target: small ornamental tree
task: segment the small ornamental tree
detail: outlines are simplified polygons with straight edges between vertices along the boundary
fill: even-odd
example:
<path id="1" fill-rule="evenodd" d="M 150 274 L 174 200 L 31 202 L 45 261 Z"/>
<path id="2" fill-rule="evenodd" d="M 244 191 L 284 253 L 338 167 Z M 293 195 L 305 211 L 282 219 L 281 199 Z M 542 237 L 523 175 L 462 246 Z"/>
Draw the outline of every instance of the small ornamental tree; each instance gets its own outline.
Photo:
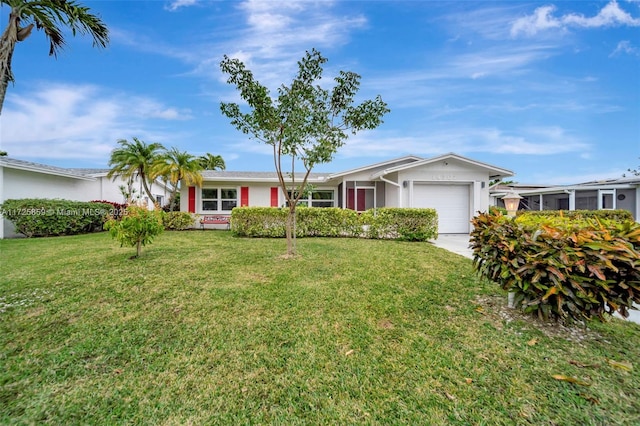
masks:
<path id="1" fill-rule="evenodd" d="M 239 60 L 225 56 L 220 65 L 223 72 L 229 76 L 227 82 L 235 86 L 250 108 L 250 112 L 243 112 L 237 103 L 221 103 L 221 111 L 238 130 L 262 142 L 272 146 L 276 172 L 289 209 L 286 226 L 287 256 L 293 256 L 297 253 L 293 242 L 296 206 L 304 193 L 310 173 L 315 165 L 330 162 L 337 151 L 348 139 L 348 132 L 355 134 L 360 130 L 377 128 L 382 122 L 382 118 L 389 110 L 380 96 L 354 106 L 354 99 L 359 89 L 360 76 L 352 72 L 340 71 L 331 90 L 324 89 L 317 83 L 322 79 L 323 65 L 328 60 L 313 48 L 298 63 L 298 74 L 289 86 L 279 86 L 277 98 L 272 98 L 267 88 L 254 79 L 252 72 Z M 304 170 L 301 180 L 296 181 L 295 168 L 296 163 L 301 163 Z M 283 168 L 283 157 L 289 157 L 291 166 L 288 172 Z M 285 180 L 285 174 L 290 178 L 289 185 Z"/>
<path id="2" fill-rule="evenodd" d="M 116 239 L 121 243 L 121 247 L 125 245 L 133 247 L 136 246 L 136 255 L 131 258 L 137 258 L 141 255 L 142 246 L 152 243 L 154 237 L 163 232 L 164 228 L 162 217 L 163 213 L 160 209 L 152 210 L 136 205 L 130 205 L 126 210 L 123 216 L 120 220 L 110 219 L 105 224 L 105 229 L 109 231 L 112 237 Z"/>

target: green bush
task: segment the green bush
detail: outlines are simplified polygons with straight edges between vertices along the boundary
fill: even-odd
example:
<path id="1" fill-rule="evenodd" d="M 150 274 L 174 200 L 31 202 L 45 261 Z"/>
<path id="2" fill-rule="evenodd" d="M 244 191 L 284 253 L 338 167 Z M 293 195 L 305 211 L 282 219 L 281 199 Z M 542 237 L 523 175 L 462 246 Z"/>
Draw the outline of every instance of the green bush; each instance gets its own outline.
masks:
<path id="1" fill-rule="evenodd" d="M 624 221 L 629 220 L 634 221 L 633 216 L 631 212 L 623 209 L 617 210 L 521 210 L 517 212 L 518 216 L 524 215 L 524 216 L 563 217 L 573 219 L 579 219 L 596 218 L 608 220 L 615 220 Z"/>
<path id="2" fill-rule="evenodd" d="M 296 212 L 296 237 L 363 237 L 381 239 L 399 239 L 413 241 L 423 241 L 437 238 L 437 216 L 434 209 L 417 209 L 383 208 L 368 211 L 360 215 L 353 210 L 337 208 L 319 208 L 297 207 Z M 231 229 L 235 236 L 254 237 L 270 237 L 281 238 L 285 237 L 285 230 L 288 208 L 251 207 L 233 208 L 231 220 Z"/>
<path id="3" fill-rule="evenodd" d="M 338 208 L 319 208 L 297 207 L 297 215 L 296 228 L 298 236 L 319 237 L 350 237 L 359 236 L 362 232 L 362 223 L 356 211 Z"/>
<path id="4" fill-rule="evenodd" d="M 129 205 L 120 220 L 111 219 L 106 222 L 104 226 L 110 233 L 112 237 L 118 240 L 122 246 L 127 245 L 132 247 L 136 246 L 136 255 L 131 257 L 140 257 L 142 246 L 152 243 L 154 237 L 163 232 L 164 228 L 162 218 L 164 212 L 160 210 L 148 210 L 145 206 Z"/>
<path id="5" fill-rule="evenodd" d="M 576 219 L 562 216 L 522 215 L 515 220 L 499 215 L 480 214 L 473 219 L 474 229 L 471 234 L 471 246 L 474 252 L 474 267 L 482 275 L 497 283 L 504 289 L 514 293 L 516 306 L 544 318 L 583 321 L 597 316 L 603 320 L 604 314 L 617 312 L 626 317 L 633 303 L 640 303 L 640 224 L 630 220 L 599 220 L 595 218 Z"/>
<path id="6" fill-rule="evenodd" d="M 104 222 L 108 215 L 114 214 L 113 205 L 97 202 L 83 202 L 55 199 L 11 199 L 5 201 L 0 207 L 0 213 L 14 224 L 17 232 L 21 233 L 28 237 L 39 237 L 80 234 L 98 231 L 102 231 Z"/>
<path id="7" fill-rule="evenodd" d="M 231 228 L 232 232 L 235 236 L 246 237 L 260 237 L 285 238 L 285 225 L 288 213 L 288 209 L 271 207 L 237 207 L 232 210 L 231 219 Z"/>
<path id="8" fill-rule="evenodd" d="M 367 238 L 384 239 L 396 239 L 410 241 L 425 241 L 431 239 L 436 239 L 438 235 L 438 219 L 436 209 L 391 208 L 381 208 L 373 210 L 366 211 L 363 221 L 368 227 L 366 234 Z"/>
<path id="9" fill-rule="evenodd" d="M 163 225 L 166 230 L 184 230 L 193 228 L 195 220 L 193 216 L 187 212 L 183 212 L 175 211 L 173 212 L 165 212 L 162 216 Z"/>
<path id="10" fill-rule="evenodd" d="M 509 212 L 505 209 L 507 208 L 496 206 L 490 206 L 489 209 L 489 213 L 492 214 L 496 215 L 497 214 L 507 215 L 508 213 Z"/>

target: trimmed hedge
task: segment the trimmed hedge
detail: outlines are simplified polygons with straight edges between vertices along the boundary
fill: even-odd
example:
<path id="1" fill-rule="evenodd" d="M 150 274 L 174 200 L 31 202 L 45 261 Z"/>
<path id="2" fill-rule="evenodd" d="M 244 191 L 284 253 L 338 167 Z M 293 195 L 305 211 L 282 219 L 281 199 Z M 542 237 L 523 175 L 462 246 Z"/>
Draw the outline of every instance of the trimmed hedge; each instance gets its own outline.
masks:
<path id="1" fill-rule="evenodd" d="M 114 208 L 111 204 L 92 202 L 82 202 L 54 199 L 11 199 L 5 201 L 0 207 L 2 216 L 14 223 L 17 232 L 21 233 L 28 237 L 39 237 L 80 234 L 94 232 L 103 230 L 103 225 L 108 215 L 114 215 Z"/>
<path id="2" fill-rule="evenodd" d="M 640 224 L 630 220 L 621 221 L 592 218 L 576 219 L 558 215 L 551 216 L 522 214 L 514 220 L 501 215 L 480 214 L 473 219 L 474 229 L 471 234 L 471 246 L 474 252 L 474 267 L 482 275 L 498 284 L 504 289 L 514 293 L 515 305 L 542 318 L 583 321 L 617 312 L 626 317 L 633 303 L 640 303 Z"/>
<path id="3" fill-rule="evenodd" d="M 381 208 L 360 214 L 352 210 L 337 208 L 318 208 L 296 207 L 296 237 L 359 237 L 379 239 L 397 239 L 413 241 L 424 241 L 437 238 L 437 215 L 434 209 L 419 209 Z M 241 207 L 232 210 L 231 223 L 231 229 L 234 235 L 244 237 L 261 237 L 284 238 L 288 213 L 288 208 L 253 207 Z"/>
<path id="4" fill-rule="evenodd" d="M 634 221 L 633 216 L 630 211 L 622 209 L 616 210 L 536 210 L 521 210 L 517 212 L 518 216 L 524 215 L 529 217 L 533 216 L 556 217 L 564 217 L 574 219 L 579 219 L 596 218 L 612 220 L 627 221 L 627 220 Z"/>

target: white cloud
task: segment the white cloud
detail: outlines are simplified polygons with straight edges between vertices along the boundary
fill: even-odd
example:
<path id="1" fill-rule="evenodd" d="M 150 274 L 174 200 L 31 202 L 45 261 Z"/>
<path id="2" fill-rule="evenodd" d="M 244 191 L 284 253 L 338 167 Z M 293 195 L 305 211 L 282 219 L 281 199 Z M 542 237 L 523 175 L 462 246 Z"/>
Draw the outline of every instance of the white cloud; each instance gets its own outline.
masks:
<path id="1" fill-rule="evenodd" d="M 591 17 L 587 17 L 581 14 L 571 13 L 556 18 L 552 13 L 556 11 L 556 7 L 552 5 L 543 6 L 536 9 L 532 15 L 526 16 L 518 19 L 513 22 L 511 29 L 511 35 L 514 37 L 519 35 L 532 36 L 540 32 L 551 29 L 555 29 L 564 30 L 570 27 L 595 28 L 617 26 L 640 26 L 640 18 L 635 18 L 620 7 L 616 0 L 612 0 L 599 11 L 597 15 Z"/>
<path id="2" fill-rule="evenodd" d="M 640 49 L 632 45 L 630 41 L 626 40 L 619 42 L 614 50 L 610 55 L 610 57 L 615 56 L 622 54 L 626 54 L 634 56 L 640 56 Z"/>
<path id="3" fill-rule="evenodd" d="M 36 88 L 33 92 L 15 96 L 9 91 L 3 111 L 0 138 L 3 150 L 18 158 L 68 158 L 105 160 L 118 139 L 135 136 L 160 142 L 164 139 L 172 139 L 152 129 L 152 121 L 157 125 L 157 120 L 185 120 L 190 118 L 190 112 L 167 106 L 156 100 L 144 97 L 121 93 L 111 93 L 101 87 L 90 85 L 57 85 L 49 83 Z"/>
<path id="4" fill-rule="evenodd" d="M 175 0 L 171 2 L 166 6 L 165 5 L 165 9 L 171 11 L 175 11 L 182 7 L 186 7 L 195 5 L 196 4 L 198 0 Z"/>
<path id="5" fill-rule="evenodd" d="M 540 31 L 552 28 L 560 28 L 561 24 L 559 20 L 550 15 L 557 9 L 552 5 L 547 6 L 543 6 L 536 9 L 532 15 L 517 19 L 513 24 L 511 30 L 511 35 L 516 36 L 522 33 L 530 36 L 535 34 Z"/>
<path id="6" fill-rule="evenodd" d="M 609 26 L 640 26 L 640 19 L 634 18 L 628 13 L 620 8 L 618 4 L 615 0 L 611 0 L 595 17 L 586 17 L 582 15 L 574 14 L 565 15 L 562 19 L 563 23 L 582 27 L 593 28 Z"/>
<path id="7" fill-rule="evenodd" d="M 578 153 L 587 152 L 591 149 L 589 144 L 572 135 L 567 131 L 559 127 L 536 127 L 516 129 L 512 131 L 508 131 L 497 128 L 471 127 L 456 127 L 446 126 L 446 129 L 430 129 L 419 135 L 402 136 L 390 135 L 381 129 L 374 132 L 362 132 L 355 136 L 350 138 L 347 143 L 339 152 L 342 157 L 349 158 L 356 158 L 361 156 L 364 151 L 367 155 L 385 158 L 399 156 L 399 146 L 404 154 L 413 154 L 426 157 L 450 152 L 454 152 L 464 155 L 472 153 L 488 153 L 498 155 L 531 155 L 548 156 L 566 153 Z"/>

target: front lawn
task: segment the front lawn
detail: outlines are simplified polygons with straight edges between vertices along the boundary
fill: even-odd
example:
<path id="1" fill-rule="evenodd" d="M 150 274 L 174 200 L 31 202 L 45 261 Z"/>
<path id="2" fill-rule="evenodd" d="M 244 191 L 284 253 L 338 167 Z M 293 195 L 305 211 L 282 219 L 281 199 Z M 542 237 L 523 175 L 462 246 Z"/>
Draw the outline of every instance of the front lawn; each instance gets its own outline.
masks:
<path id="1" fill-rule="evenodd" d="M 0 241 L 0 424 L 287 424 L 577 424 L 640 424 L 640 325 L 614 320 L 606 324 L 593 323 L 587 331 L 535 325 L 501 307 L 504 297 L 496 285 L 481 280 L 473 273 L 470 260 L 424 243 L 346 239 L 298 239 L 300 258 L 284 260 L 285 240 L 238 239 L 225 232 L 165 232 L 135 260 L 128 259 L 136 250 L 120 247 L 106 233 L 68 237 Z M 583 384 L 556 379 L 560 374 Z"/>

